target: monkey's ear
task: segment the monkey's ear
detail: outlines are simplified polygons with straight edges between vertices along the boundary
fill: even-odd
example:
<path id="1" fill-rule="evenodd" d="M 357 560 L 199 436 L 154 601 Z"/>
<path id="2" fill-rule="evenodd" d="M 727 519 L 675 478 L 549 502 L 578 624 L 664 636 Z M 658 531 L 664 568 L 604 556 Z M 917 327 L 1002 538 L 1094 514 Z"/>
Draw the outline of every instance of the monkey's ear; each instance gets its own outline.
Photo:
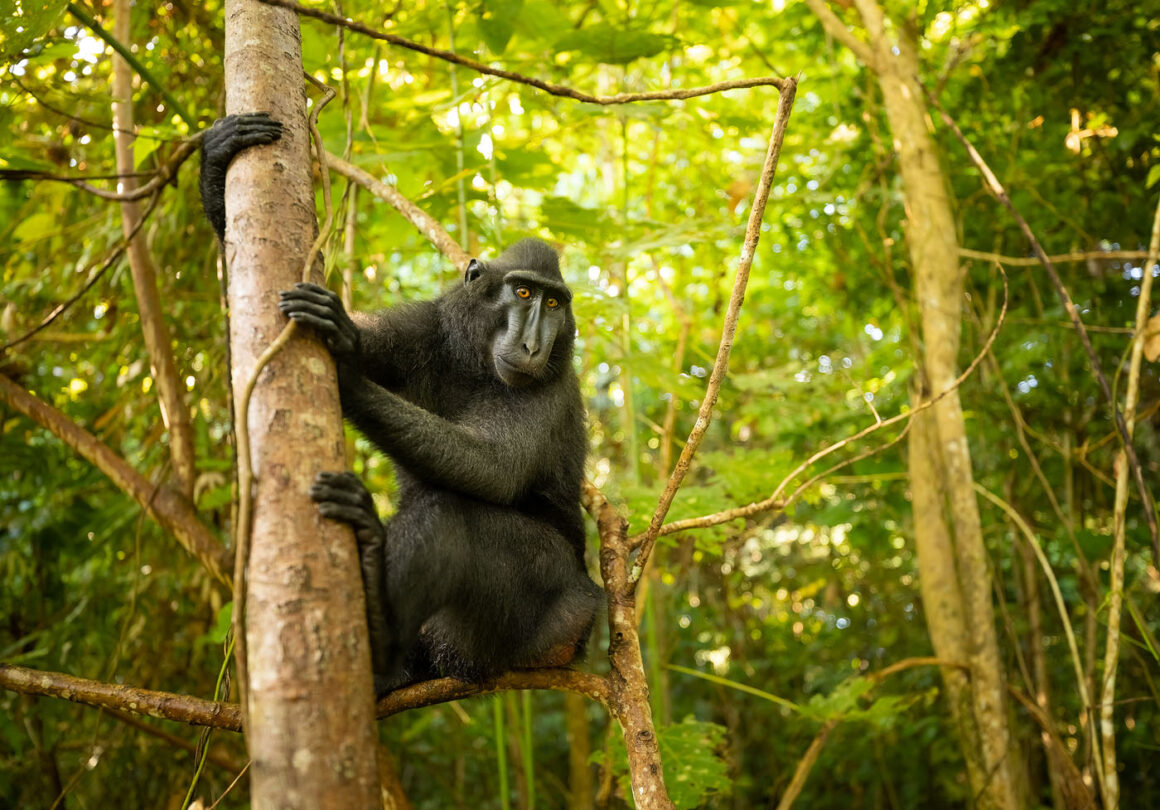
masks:
<path id="1" fill-rule="evenodd" d="M 481 264 L 478 260 L 473 258 L 470 261 L 464 273 L 464 283 L 465 285 L 479 278 L 482 273 L 483 268 Z"/>

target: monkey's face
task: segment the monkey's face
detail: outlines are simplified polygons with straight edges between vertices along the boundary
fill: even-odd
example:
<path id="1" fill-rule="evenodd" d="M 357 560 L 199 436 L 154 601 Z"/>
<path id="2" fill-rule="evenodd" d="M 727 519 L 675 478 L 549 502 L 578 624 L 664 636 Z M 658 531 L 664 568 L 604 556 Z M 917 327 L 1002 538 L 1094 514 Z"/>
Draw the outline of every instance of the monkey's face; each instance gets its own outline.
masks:
<path id="1" fill-rule="evenodd" d="M 546 283 L 534 273 L 512 271 L 505 276 L 497 305 L 504 313 L 503 324 L 493 338 L 492 349 L 495 370 L 499 379 L 511 388 L 519 388 L 552 376 L 553 347 L 569 319 L 569 295 L 566 288 L 561 289 L 554 283 Z"/>

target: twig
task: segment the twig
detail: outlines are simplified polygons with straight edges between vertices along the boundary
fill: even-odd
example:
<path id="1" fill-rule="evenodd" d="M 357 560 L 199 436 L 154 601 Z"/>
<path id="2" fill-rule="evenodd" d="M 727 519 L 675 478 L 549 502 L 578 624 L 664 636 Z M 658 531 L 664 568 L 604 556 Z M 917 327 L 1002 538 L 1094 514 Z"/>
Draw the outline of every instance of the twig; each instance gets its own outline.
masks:
<path id="1" fill-rule="evenodd" d="M 1096 769 L 1100 776 L 1099 783 L 1103 784 L 1102 763 L 1093 707 L 1088 690 L 1076 639 L 1059 585 L 1049 562 L 1034 532 L 1015 508 L 977 483 L 974 485 L 975 491 L 1003 511 L 1024 536 L 1034 552 L 1052 591 L 1053 597 L 1065 633 L 1077 679 L 1077 687 L 1084 709 L 1084 713 L 1088 715 L 1088 726 Z"/>
<path id="2" fill-rule="evenodd" d="M 92 273 L 80 290 L 68 299 L 55 307 L 36 327 L 0 347 L 0 355 L 28 340 L 50 325 L 62 314 L 87 293 L 113 264 L 119 259 L 156 207 L 160 198 L 160 194 L 155 194 L 134 227 L 110 252 L 103 261 L 100 267 Z"/>
<path id="3" fill-rule="evenodd" d="M 1154 565 L 1160 567 L 1160 528 L 1157 524 L 1154 501 L 1143 476 L 1143 472 L 1128 429 L 1089 337 L 1076 307 L 1050 259 L 1025 220 L 1014 206 L 1001 183 L 955 122 L 929 90 L 915 77 L 915 82 L 922 86 L 927 99 L 939 112 L 944 122 L 953 132 L 965 148 L 971 161 L 981 173 L 987 186 L 1011 214 L 1047 273 L 1081 341 L 1106 402 L 1111 409 L 1114 421 L 1133 473 L 1150 531 Z"/>
<path id="4" fill-rule="evenodd" d="M 1148 259 L 1148 251 L 1116 250 L 1114 251 L 1100 251 L 1074 252 L 1049 256 L 1048 259 L 1054 264 L 1094 261 L 1114 261 Z M 1034 266 L 1042 263 L 1038 257 L 1015 257 L 964 248 L 959 248 L 958 253 L 961 257 L 998 263 L 1008 266 Z M 1094 328 L 1088 325 L 1089 331 Z"/>
<path id="5" fill-rule="evenodd" d="M 1008 282 L 1004 272 L 1004 301 L 995 326 L 981 350 L 963 372 L 943 391 L 907 411 L 874 423 L 852 435 L 816 452 L 800 464 L 784 478 L 769 498 L 743 506 L 704 516 L 676 521 L 662 526 L 658 532 L 661 536 L 689 529 L 709 527 L 773 509 L 784 508 L 790 500 L 780 501 L 780 495 L 796 477 L 821 459 L 852 443 L 857 441 L 872 433 L 911 418 L 934 405 L 953 391 L 959 388 L 974 371 L 988 353 L 1004 322 L 1008 304 Z M 837 465 L 821 476 L 815 476 L 805 483 L 810 484 L 844 465 Z M 801 490 L 799 486 L 790 497 L 795 499 Z M 892 442 L 872 452 L 878 452 L 889 447 Z"/>
<path id="6" fill-rule="evenodd" d="M 695 424 L 672 472 L 647 529 L 638 542 L 634 539 L 629 546 L 640 548 L 631 578 L 634 583 L 638 581 L 673 500 L 690 467 L 693 456 L 709 426 L 721 386 L 728 371 L 728 363 L 752 263 L 760 236 L 761 224 L 781 150 L 784 135 L 796 93 L 796 79 L 788 79 L 780 92 L 779 103 L 760 180 L 755 193 L 739 263 L 723 326 L 717 354 Z"/>
<path id="7" fill-rule="evenodd" d="M 792 80 L 776 77 L 761 77 L 715 83 L 711 85 L 690 89 L 617 94 L 609 96 L 599 96 L 586 93 L 564 86 L 490 66 L 472 59 L 445 50 L 429 47 L 400 36 L 383 32 L 359 22 L 323 10 L 304 7 L 293 0 L 260 0 L 264 3 L 288 9 L 300 15 L 343 27 L 369 37 L 471 69 L 477 72 L 533 87 L 555 96 L 569 98 L 582 102 L 600 105 L 613 105 L 652 100 L 680 100 L 732 90 L 764 86 L 776 87 L 783 92 Z"/>

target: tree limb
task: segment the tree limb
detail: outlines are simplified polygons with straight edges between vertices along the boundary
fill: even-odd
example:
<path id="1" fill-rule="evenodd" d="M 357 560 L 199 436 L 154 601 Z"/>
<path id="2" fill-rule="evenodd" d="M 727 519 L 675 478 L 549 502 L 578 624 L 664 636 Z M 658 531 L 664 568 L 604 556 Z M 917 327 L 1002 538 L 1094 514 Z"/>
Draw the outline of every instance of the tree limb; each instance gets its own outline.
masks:
<path id="1" fill-rule="evenodd" d="M 796 79 L 789 79 L 781 90 L 778 107 L 760 180 L 754 196 L 744 242 L 723 326 L 717 354 L 695 424 L 672 472 L 647 529 L 633 545 L 640 549 L 631 578 L 634 583 L 638 580 L 659 533 L 665 517 L 691 465 L 692 458 L 709 426 L 721 386 L 728 371 L 728 363 L 752 263 L 760 236 L 761 225 L 774 174 L 777 167 L 785 131 L 792 109 L 796 92 Z"/>
<path id="2" fill-rule="evenodd" d="M 197 558 L 213 577 L 228 588 L 230 583 L 230 556 L 226 549 L 199 519 L 190 501 L 171 488 L 152 484 L 111 449 L 64 414 L 30 393 L 7 376 L 0 374 L 0 399 L 49 431 L 108 476 L 117 487 L 138 502 L 157 523 L 172 534 L 184 548 Z"/>
<path id="3" fill-rule="evenodd" d="M 429 47 L 397 35 L 385 33 L 357 21 L 318 9 L 304 7 L 293 0 L 260 0 L 264 3 L 288 9 L 301 15 L 339 26 L 394 45 L 423 54 L 485 74 L 533 87 L 555 96 L 569 98 L 582 102 L 599 105 L 615 105 L 642 101 L 665 100 L 679 100 L 718 93 L 728 90 L 767 86 L 783 89 L 790 80 L 776 77 L 761 77 L 716 83 L 708 86 L 678 90 L 615 94 L 610 96 L 599 96 L 586 93 L 561 85 L 493 67 L 450 51 Z"/>

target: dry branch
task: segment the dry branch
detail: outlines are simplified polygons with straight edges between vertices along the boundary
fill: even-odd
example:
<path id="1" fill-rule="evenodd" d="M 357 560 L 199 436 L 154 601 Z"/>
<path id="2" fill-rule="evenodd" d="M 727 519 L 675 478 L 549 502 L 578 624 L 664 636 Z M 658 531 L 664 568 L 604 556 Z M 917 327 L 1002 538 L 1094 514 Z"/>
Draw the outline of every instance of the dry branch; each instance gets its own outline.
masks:
<path id="1" fill-rule="evenodd" d="M 112 709 L 200 726 L 206 726 L 234 731 L 241 731 L 241 716 L 237 705 L 204 700 L 197 698 L 118 684 L 110 684 L 77 677 L 63 673 L 37 670 L 8 664 L 0 664 L 0 688 L 23 694 L 49 696 L 97 707 Z"/>
<path id="2" fill-rule="evenodd" d="M 663 100 L 680 100 L 732 90 L 765 86 L 779 88 L 783 93 L 790 80 L 776 77 L 761 77 L 716 83 L 708 86 L 678 90 L 615 94 L 610 96 L 599 96 L 586 93 L 561 85 L 493 67 L 450 51 L 429 47 L 397 35 L 386 33 L 351 19 L 324 11 L 305 7 L 291 0 L 260 0 L 266 4 L 288 9 L 301 15 L 342 27 L 381 41 L 423 54 L 488 75 L 536 88 L 552 95 L 598 105 L 613 105 L 644 101 Z"/>
<path id="3" fill-rule="evenodd" d="M 241 713 L 237 703 L 210 701 L 183 695 L 118 684 L 110 684 L 56 672 L 40 670 L 0 663 L 0 688 L 23 694 L 55 697 L 86 705 L 230 731 L 242 731 Z M 502 691 L 539 689 L 575 693 L 589 698 L 609 708 L 612 698 L 607 678 L 569 669 L 515 670 L 484 683 L 471 683 L 445 678 L 410 685 L 387 695 L 376 705 L 376 718 L 385 718 L 413 709 Z"/>
<path id="4" fill-rule="evenodd" d="M 231 559 L 225 548 L 199 519 L 191 502 L 182 495 L 169 487 L 152 484 L 112 450 L 61 412 L 44 402 L 4 375 L 0 375 L 0 399 L 45 428 L 108 476 L 116 486 L 138 502 L 157 523 L 172 534 L 186 550 L 196 557 L 213 577 L 229 588 Z"/>
<path id="5" fill-rule="evenodd" d="M 725 317 L 717 354 L 695 424 L 672 472 L 645 533 L 633 545 L 639 547 L 640 551 L 632 578 L 634 582 L 638 580 L 661 529 L 665 517 L 690 467 L 694 455 L 710 423 L 721 386 L 728 371 L 728 363 L 752 263 L 760 237 L 761 225 L 796 92 L 796 79 L 787 79 L 781 89 L 778 107 L 760 180 L 755 193 L 739 263 Z"/>
<path id="6" fill-rule="evenodd" d="M 1051 261 L 1026 221 L 1015 207 L 997 177 L 954 120 L 930 91 L 915 78 L 915 82 L 922 86 L 928 100 L 939 112 L 942 119 L 960 141 L 972 162 L 983 176 L 986 186 L 1010 213 L 1027 240 L 1040 263 L 1045 269 L 1058 296 L 1063 304 L 1080 339 L 1104 398 L 1112 412 L 1114 422 L 1129 462 L 1144 509 L 1150 532 L 1154 565 L 1160 567 L 1160 527 L 1158 527 L 1154 501 L 1143 476 L 1142 469 L 1123 415 L 1118 406 L 1078 310 Z"/>
<path id="7" fill-rule="evenodd" d="M 785 499 L 780 498 L 782 493 L 796 477 L 821 459 L 877 431 L 906 420 L 908 430 L 910 420 L 916 415 L 933 406 L 962 385 L 989 352 L 1004 322 L 1008 304 L 1008 288 L 1006 275 L 1004 274 L 1004 301 L 995 326 L 981 350 L 963 372 L 947 388 L 911 409 L 884 420 L 879 419 L 860 431 L 818 451 L 802 462 L 781 481 L 770 497 L 743 506 L 704 516 L 676 521 L 662 526 L 657 535 L 664 535 L 695 528 L 706 528 L 771 510 L 782 509 L 799 496 L 804 489 L 845 465 L 839 464 L 807 480 Z M 855 456 L 850 463 L 886 449 L 903 437 L 901 435 L 882 446 Z"/>

